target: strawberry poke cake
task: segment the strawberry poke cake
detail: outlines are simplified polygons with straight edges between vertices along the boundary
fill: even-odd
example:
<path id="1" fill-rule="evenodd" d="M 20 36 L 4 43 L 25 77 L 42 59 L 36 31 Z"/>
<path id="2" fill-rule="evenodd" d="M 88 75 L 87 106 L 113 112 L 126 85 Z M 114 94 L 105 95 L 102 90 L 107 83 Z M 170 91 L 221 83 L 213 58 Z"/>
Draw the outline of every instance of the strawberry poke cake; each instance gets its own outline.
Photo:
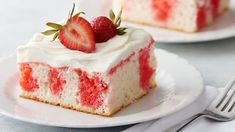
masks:
<path id="1" fill-rule="evenodd" d="M 46 24 L 51 28 L 43 32 L 37 34 L 26 44 L 17 48 L 17 63 L 19 68 L 20 78 L 19 84 L 20 86 L 20 97 L 51 104 L 83 112 L 106 116 L 110 116 L 148 93 L 150 89 L 156 86 L 155 78 L 156 64 L 155 56 L 153 52 L 154 48 L 154 41 L 152 37 L 143 30 L 129 27 L 120 27 L 121 21 L 121 12 L 116 15 L 110 10 L 110 18 L 103 16 L 98 17 L 90 22 L 83 17 L 83 11 L 74 15 L 74 5 L 68 19 L 63 25 L 50 22 Z"/>
<path id="2" fill-rule="evenodd" d="M 165 28 L 178 30 L 188 32 L 195 32 L 204 27 L 214 22 L 217 17 L 225 11 L 228 7 L 229 0 L 114 0 L 113 5 L 115 10 L 121 7 L 123 8 L 123 13 L 122 18 L 127 21 L 144 24 L 161 27 Z"/>

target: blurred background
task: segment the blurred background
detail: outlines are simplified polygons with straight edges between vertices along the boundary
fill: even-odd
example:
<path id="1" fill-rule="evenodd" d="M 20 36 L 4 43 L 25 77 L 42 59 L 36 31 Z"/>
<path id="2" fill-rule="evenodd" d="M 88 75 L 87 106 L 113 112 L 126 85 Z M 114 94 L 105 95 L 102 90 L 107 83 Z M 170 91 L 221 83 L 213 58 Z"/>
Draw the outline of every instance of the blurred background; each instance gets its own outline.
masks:
<path id="1" fill-rule="evenodd" d="M 19 45 L 25 44 L 32 37 L 34 33 L 39 32 L 40 32 L 44 29 L 45 25 L 46 22 L 51 21 L 60 21 L 68 16 L 68 13 L 72 6 L 72 3 L 76 1 L 74 0 L 0 0 L 0 17 L 1 15 L 0 22 L 0 56 L 6 56 L 10 54 L 15 52 L 16 47 Z"/>

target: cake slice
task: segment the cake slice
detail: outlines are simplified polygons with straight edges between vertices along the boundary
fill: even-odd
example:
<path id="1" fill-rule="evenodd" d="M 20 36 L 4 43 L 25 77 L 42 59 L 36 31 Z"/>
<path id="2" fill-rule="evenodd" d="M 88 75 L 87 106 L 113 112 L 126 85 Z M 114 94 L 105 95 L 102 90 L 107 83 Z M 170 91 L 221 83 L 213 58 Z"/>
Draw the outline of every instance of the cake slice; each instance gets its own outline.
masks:
<path id="1" fill-rule="evenodd" d="M 148 93 L 150 89 L 156 86 L 155 78 L 156 64 L 155 56 L 153 52 L 154 48 L 154 40 L 148 33 L 143 30 L 129 27 L 125 28 L 120 27 L 119 18 L 115 18 L 112 11 L 111 16 L 115 29 L 110 20 L 104 17 L 98 17 L 90 24 L 82 17 L 78 15 L 71 15 L 65 25 L 51 23 L 47 23 L 48 26 L 55 28 L 44 32 L 36 34 L 28 44 L 21 46 L 17 49 L 17 62 L 19 67 L 20 79 L 19 83 L 21 88 L 20 95 L 21 97 L 60 106 L 67 108 L 89 113 L 107 116 L 111 116 L 122 108 L 130 104 Z M 56 33 L 52 42 L 50 35 Z M 112 32 L 114 28 L 116 32 Z M 117 35 L 109 35 L 113 33 Z"/>
<path id="2" fill-rule="evenodd" d="M 114 9 L 119 9 L 121 6 L 123 9 L 123 13 L 122 18 L 127 21 L 155 26 L 183 31 L 188 32 L 195 32 L 204 27 L 214 22 L 217 17 L 225 11 L 228 7 L 229 0 L 114 0 L 113 5 Z"/>

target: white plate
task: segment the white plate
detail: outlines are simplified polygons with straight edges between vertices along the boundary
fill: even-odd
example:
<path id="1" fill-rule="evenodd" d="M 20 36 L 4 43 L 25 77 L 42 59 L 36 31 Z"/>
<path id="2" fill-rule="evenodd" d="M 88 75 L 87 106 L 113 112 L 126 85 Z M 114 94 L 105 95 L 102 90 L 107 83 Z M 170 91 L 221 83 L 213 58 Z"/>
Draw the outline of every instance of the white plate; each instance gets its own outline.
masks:
<path id="1" fill-rule="evenodd" d="M 177 111 L 187 106 L 200 96 L 203 90 L 203 81 L 199 72 L 185 60 L 171 53 L 161 50 L 154 50 L 158 60 L 159 70 L 156 78 L 159 86 L 157 89 L 153 89 L 149 94 L 135 103 L 120 111 L 112 117 L 103 117 L 79 112 L 58 107 L 33 101 L 20 98 L 16 95 L 19 88 L 18 83 L 18 79 L 16 63 L 16 57 L 12 56 L 0 62 L 0 113 L 13 118 L 27 122 L 46 125 L 53 126 L 66 127 L 83 128 L 106 127 L 125 125 L 132 124 L 157 119 Z"/>
<path id="2" fill-rule="evenodd" d="M 203 29 L 199 32 L 195 33 L 186 33 L 170 30 L 159 28 L 141 25 L 129 23 L 122 23 L 125 25 L 133 26 L 138 28 L 142 28 L 149 32 L 154 38 L 157 42 L 170 43 L 182 43 L 195 42 L 199 42 L 217 40 L 233 37 L 235 37 L 235 1 L 231 0 L 230 7 L 231 10 L 227 12 L 217 19 L 215 23 L 214 23 L 210 26 Z M 94 4 L 94 0 L 80 0 L 78 4 L 79 4 L 79 10 L 84 11 L 86 12 L 86 16 L 89 18 L 93 18 L 100 15 L 107 15 L 108 11 L 108 10 L 112 8 L 110 0 L 100 0 L 99 3 Z"/>

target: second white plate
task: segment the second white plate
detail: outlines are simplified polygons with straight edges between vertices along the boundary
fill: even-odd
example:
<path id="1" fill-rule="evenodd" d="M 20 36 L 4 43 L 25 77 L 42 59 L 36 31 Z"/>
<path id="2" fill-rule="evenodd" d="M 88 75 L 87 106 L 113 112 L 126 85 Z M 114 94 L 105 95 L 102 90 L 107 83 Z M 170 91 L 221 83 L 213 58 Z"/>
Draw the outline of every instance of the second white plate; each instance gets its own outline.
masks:
<path id="1" fill-rule="evenodd" d="M 130 23 L 122 23 L 125 25 L 131 26 L 144 29 L 152 35 L 157 42 L 170 43 L 180 43 L 199 42 L 217 40 L 233 37 L 235 37 L 235 1 L 231 0 L 230 5 L 230 10 L 217 19 L 215 23 L 214 23 L 210 26 L 203 29 L 199 32 L 195 33 L 186 33 L 170 30 L 154 27 L 136 24 Z M 100 0 L 95 4 L 94 5 L 94 0 L 80 0 L 78 4 L 79 6 L 79 10 L 87 12 L 86 13 L 86 17 L 91 18 L 98 17 L 96 16 L 103 15 L 107 15 L 110 8 L 111 10 L 112 6 L 112 5 L 110 0 Z"/>

